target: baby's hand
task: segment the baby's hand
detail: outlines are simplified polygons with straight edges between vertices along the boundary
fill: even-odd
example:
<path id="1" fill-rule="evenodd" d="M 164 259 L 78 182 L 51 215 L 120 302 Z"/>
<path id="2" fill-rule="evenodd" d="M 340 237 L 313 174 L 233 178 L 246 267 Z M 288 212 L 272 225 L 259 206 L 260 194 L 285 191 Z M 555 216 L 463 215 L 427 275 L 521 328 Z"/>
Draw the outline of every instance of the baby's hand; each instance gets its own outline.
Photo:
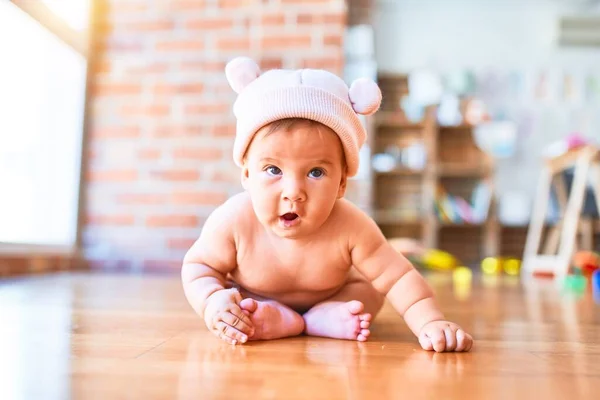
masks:
<path id="1" fill-rule="evenodd" d="M 247 314 L 245 314 L 239 306 L 242 298 L 239 292 L 235 289 L 226 289 L 215 292 L 207 298 L 204 314 L 204 318 L 207 328 L 216 335 L 230 344 L 245 343 L 254 333 L 254 328 Z"/>
<path id="2" fill-rule="evenodd" d="M 463 330 L 457 325 L 451 322 L 445 321 L 433 321 L 423 326 L 419 334 L 419 342 L 424 350 L 428 351 L 433 350 L 437 352 L 452 351 L 468 351 L 472 348 L 473 341 L 472 337 Z"/>

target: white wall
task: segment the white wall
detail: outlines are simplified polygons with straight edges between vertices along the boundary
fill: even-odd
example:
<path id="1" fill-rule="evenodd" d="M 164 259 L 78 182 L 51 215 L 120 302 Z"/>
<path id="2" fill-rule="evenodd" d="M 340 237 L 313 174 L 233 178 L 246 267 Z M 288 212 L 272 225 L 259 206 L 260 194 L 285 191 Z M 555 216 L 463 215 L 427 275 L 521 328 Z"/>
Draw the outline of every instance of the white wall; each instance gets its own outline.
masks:
<path id="1" fill-rule="evenodd" d="M 589 7 L 573 6 L 580 0 L 379 0 L 375 21 L 375 33 L 377 60 L 382 71 L 406 72 L 424 66 L 442 69 L 462 68 L 507 67 L 527 67 L 546 66 L 550 63 L 566 66 L 580 66 L 582 62 L 588 67 L 600 63 L 600 50 L 560 50 L 556 45 L 558 34 L 558 16 L 582 12 L 600 14 L 599 6 Z"/>
<path id="2" fill-rule="evenodd" d="M 407 73 L 417 68 L 430 68 L 442 73 L 468 67 L 477 73 L 492 71 L 504 73 L 512 71 L 536 73 L 545 69 L 555 73 L 569 72 L 583 74 L 593 71 L 600 72 L 600 48 L 588 49 L 561 48 L 557 44 L 559 30 L 558 17 L 564 15 L 600 13 L 600 6 L 585 7 L 577 6 L 578 0 L 379 0 L 375 20 L 375 47 L 379 71 Z M 548 144 L 578 130 L 586 137 L 600 140 L 600 104 L 592 104 L 581 101 L 573 103 L 558 99 L 542 102 L 526 97 L 512 104 L 511 117 L 516 119 L 529 118 L 533 123 L 531 131 L 521 135 L 517 152 L 513 158 L 498 161 L 497 182 L 500 193 L 515 191 L 533 197 L 541 163 L 541 151 Z"/>

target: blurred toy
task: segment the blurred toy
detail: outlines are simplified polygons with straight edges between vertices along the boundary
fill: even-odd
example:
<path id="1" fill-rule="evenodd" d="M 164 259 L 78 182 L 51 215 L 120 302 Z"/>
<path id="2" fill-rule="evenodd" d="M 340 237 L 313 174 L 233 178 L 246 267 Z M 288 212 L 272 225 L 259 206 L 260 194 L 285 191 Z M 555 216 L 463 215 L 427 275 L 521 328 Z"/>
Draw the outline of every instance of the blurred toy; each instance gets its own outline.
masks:
<path id="1" fill-rule="evenodd" d="M 596 300 L 600 302 L 600 270 L 596 270 L 592 275 L 592 286 L 593 296 Z"/>
<path id="2" fill-rule="evenodd" d="M 470 268 L 463 266 L 459 266 L 453 270 L 453 280 L 455 284 L 470 284 L 472 280 L 472 272 Z"/>
<path id="3" fill-rule="evenodd" d="M 573 260 L 573 265 L 581 270 L 583 274 L 587 276 L 591 276 L 594 271 L 600 269 L 600 256 L 596 253 L 589 251 L 579 251 L 574 254 Z"/>
<path id="4" fill-rule="evenodd" d="M 441 250 L 433 249 L 429 249 L 425 251 L 421 260 L 424 266 L 431 269 L 435 270 L 446 271 L 451 270 L 460 265 L 458 261 L 454 256 L 447 252 Z"/>
<path id="5" fill-rule="evenodd" d="M 438 122 L 441 126 L 456 126 L 460 125 L 463 121 L 463 119 L 460 108 L 460 99 L 456 96 L 450 94 L 446 94 L 442 96 L 440 104 L 438 108 L 437 114 L 437 118 Z"/>
<path id="6" fill-rule="evenodd" d="M 564 282 L 564 288 L 571 291 L 578 293 L 584 292 L 587 285 L 587 280 L 584 276 L 578 273 L 566 276 Z"/>
<path id="7" fill-rule="evenodd" d="M 490 120 L 490 117 L 486 108 L 484 102 L 478 99 L 471 99 L 466 103 L 465 110 L 465 121 L 469 124 L 474 126 L 479 124 Z"/>
<path id="8" fill-rule="evenodd" d="M 495 275 L 500 273 L 501 269 L 501 263 L 499 258 L 495 257 L 488 257 L 483 260 L 481 264 L 481 268 L 484 274 L 491 275 Z"/>
<path id="9" fill-rule="evenodd" d="M 512 276 L 517 276 L 520 274 L 521 262 L 520 260 L 511 258 L 506 260 L 502 263 L 502 268 L 505 273 Z"/>

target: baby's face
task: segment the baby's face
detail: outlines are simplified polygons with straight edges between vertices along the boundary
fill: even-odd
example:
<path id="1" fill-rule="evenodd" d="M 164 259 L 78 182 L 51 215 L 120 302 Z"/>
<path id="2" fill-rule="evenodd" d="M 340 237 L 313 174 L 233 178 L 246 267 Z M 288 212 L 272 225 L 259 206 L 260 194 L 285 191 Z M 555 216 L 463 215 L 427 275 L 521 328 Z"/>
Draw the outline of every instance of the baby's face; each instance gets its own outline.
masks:
<path id="1" fill-rule="evenodd" d="M 260 222 L 280 237 L 297 238 L 315 233 L 327 219 L 337 199 L 344 195 L 346 184 L 346 174 L 343 165 L 343 152 L 341 143 L 337 135 L 329 129 L 315 124 L 297 123 L 287 129 L 279 129 L 265 136 L 266 128 L 258 132 L 250 147 L 242 174 L 243 185 L 250 194 L 255 212 Z"/>

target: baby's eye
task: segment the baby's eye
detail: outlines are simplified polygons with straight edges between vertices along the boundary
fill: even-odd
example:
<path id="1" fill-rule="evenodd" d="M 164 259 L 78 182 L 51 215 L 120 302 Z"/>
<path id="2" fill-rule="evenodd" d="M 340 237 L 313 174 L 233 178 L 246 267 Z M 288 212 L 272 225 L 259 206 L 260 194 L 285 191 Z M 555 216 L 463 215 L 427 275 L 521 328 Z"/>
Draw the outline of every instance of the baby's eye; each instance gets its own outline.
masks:
<path id="1" fill-rule="evenodd" d="M 278 167 L 274 166 L 270 166 L 266 168 L 266 171 L 271 175 L 279 175 L 281 174 L 281 170 Z"/>
<path id="2" fill-rule="evenodd" d="M 309 172 L 309 176 L 313 177 L 314 178 L 320 178 L 324 175 L 324 171 L 320 168 L 314 168 Z"/>

